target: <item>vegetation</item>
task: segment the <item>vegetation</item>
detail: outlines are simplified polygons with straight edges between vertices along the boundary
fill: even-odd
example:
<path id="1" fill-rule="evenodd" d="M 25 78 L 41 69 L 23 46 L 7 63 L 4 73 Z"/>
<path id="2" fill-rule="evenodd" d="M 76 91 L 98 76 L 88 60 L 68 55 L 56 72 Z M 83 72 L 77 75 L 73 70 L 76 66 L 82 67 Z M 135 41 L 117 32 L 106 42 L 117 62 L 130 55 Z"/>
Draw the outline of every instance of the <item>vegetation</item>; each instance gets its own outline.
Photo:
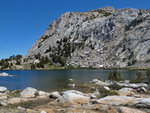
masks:
<path id="1" fill-rule="evenodd" d="M 124 87 L 122 86 L 121 86 L 116 83 L 109 85 L 109 89 L 110 88 L 113 90 L 119 90 Z"/>
<path id="2" fill-rule="evenodd" d="M 149 69 L 146 71 L 147 81 L 149 85 L 149 90 L 150 88 L 150 69 Z"/>
<path id="3" fill-rule="evenodd" d="M 136 72 L 136 79 L 134 79 L 130 80 L 130 83 L 139 83 L 144 82 L 144 78 L 145 80 L 144 75 L 140 72 Z"/>
<path id="4" fill-rule="evenodd" d="M 120 73 L 116 71 L 112 71 L 114 72 L 110 72 L 108 78 L 109 80 L 116 81 L 121 81 L 122 80 L 121 77 Z"/>
<path id="5" fill-rule="evenodd" d="M 117 92 L 111 91 L 104 89 L 99 89 L 99 91 L 101 95 L 101 97 L 104 97 L 114 95 L 119 95 Z"/>

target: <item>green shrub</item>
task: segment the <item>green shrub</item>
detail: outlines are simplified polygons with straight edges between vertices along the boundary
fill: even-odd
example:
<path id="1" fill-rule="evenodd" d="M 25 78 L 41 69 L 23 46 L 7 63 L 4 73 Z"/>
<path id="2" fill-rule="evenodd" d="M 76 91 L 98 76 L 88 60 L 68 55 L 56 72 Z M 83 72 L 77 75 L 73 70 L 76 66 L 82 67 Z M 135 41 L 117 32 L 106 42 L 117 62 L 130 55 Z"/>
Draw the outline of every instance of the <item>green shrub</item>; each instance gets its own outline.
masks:
<path id="1" fill-rule="evenodd" d="M 119 90 L 124 87 L 122 86 L 120 86 L 116 83 L 109 85 L 109 89 L 110 88 L 113 90 Z"/>
<path id="2" fill-rule="evenodd" d="M 113 91 L 111 91 L 104 89 L 99 89 L 99 91 L 101 95 L 101 97 L 104 97 L 114 95 L 118 95 L 118 93 Z"/>
<path id="3" fill-rule="evenodd" d="M 36 64 L 31 64 L 31 68 L 32 70 L 36 69 Z"/>
<path id="4" fill-rule="evenodd" d="M 116 71 L 112 71 L 114 72 L 110 72 L 108 78 L 109 80 L 116 81 L 121 81 L 122 80 L 121 77 L 120 73 Z"/>
<path id="5" fill-rule="evenodd" d="M 145 79 L 143 74 L 140 72 L 136 72 L 136 79 L 134 79 L 130 80 L 130 83 L 140 83 L 144 82 L 144 78 Z"/>

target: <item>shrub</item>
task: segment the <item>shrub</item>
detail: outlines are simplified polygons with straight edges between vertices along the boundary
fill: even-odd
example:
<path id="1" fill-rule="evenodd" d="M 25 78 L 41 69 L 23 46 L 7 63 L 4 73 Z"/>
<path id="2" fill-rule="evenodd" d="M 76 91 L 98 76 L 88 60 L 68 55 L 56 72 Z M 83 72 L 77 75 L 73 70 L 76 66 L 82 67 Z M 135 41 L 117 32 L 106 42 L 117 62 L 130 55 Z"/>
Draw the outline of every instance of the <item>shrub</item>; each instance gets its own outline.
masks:
<path id="1" fill-rule="evenodd" d="M 118 95 L 118 93 L 113 91 L 111 91 L 104 89 L 99 89 L 99 91 L 101 95 L 101 97 L 104 97 L 114 95 Z"/>
<path id="2" fill-rule="evenodd" d="M 109 80 L 118 81 L 122 80 L 121 77 L 120 73 L 116 71 L 112 72 L 110 72 L 108 78 Z"/>
<path id="3" fill-rule="evenodd" d="M 120 86 L 116 83 L 109 85 L 109 89 L 110 88 L 113 90 L 119 90 L 124 87 L 122 86 Z"/>
<path id="4" fill-rule="evenodd" d="M 130 83 L 139 83 L 144 82 L 144 75 L 140 72 L 136 72 L 136 79 L 134 79 L 130 80 Z"/>
<path id="5" fill-rule="evenodd" d="M 36 69 L 36 65 L 35 64 L 31 64 L 31 69 L 34 69 L 32 70 Z"/>

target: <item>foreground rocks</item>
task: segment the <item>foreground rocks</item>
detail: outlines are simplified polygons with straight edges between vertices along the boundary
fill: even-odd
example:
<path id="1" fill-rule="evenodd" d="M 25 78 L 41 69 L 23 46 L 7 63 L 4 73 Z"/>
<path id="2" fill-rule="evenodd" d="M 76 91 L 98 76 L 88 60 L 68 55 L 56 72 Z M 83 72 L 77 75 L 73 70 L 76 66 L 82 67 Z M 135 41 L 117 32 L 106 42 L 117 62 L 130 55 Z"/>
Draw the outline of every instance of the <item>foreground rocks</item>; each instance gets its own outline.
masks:
<path id="1" fill-rule="evenodd" d="M 133 85 L 139 87 L 128 87 L 131 86 L 128 82 L 116 82 L 114 83 L 122 84 L 126 84 L 120 89 L 112 89 L 111 85 L 115 84 L 111 81 L 101 81 L 97 79 L 96 79 L 87 86 L 86 88 L 84 84 L 80 86 L 84 86 L 87 90 L 84 93 L 80 91 L 74 90 L 68 90 L 60 92 L 57 91 L 53 92 L 38 91 L 37 89 L 30 87 L 28 87 L 21 91 L 8 91 L 6 87 L 1 87 L 0 99 L 0 105 L 4 107 L 0 107 L 0 113 L 12 112 L 13 113 L 57 113 L 88 113 L 139 113 L 146 113 L 150 112 L 150 95 L 149 90 L 144 91 L 140 93 L 137 89 L 141 88 L 141 91 L 148 88 L 146 86 L 144 83 L 138 84 Z M 76 86 L 79 87 L 80 85 L 78 85 Z"/>

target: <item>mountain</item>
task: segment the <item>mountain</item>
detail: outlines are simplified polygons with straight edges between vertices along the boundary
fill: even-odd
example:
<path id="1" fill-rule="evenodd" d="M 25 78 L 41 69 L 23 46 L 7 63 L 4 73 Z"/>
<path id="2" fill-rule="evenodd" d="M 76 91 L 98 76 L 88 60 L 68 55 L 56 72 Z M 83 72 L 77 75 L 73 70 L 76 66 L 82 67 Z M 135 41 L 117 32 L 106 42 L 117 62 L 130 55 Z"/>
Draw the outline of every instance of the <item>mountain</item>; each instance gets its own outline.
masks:
<path id="1" fill-rule="evenodd" d="M 37 40 L 24 57 L 24 59 L 31 61 L 35 60 L 37 55 L 40 54 L 40 56 L 46 56 L 50 58 L 52 62 L 57 63 L 64 65 L 69 65 L 77 67 L 86 67 L 103 68 L 101 67 L 110 68 L 115 68 L 113 67 L 122 68 L 130 67 L 139 68 L 150 68 L 150 10 L 140 9 L 140 10 L 132 8 L 115 9 L 111 7 L 105 7 L 87 12 L 68 12 L 62 15 L 57 20 L 52 22 L 43 35 Z"/>

